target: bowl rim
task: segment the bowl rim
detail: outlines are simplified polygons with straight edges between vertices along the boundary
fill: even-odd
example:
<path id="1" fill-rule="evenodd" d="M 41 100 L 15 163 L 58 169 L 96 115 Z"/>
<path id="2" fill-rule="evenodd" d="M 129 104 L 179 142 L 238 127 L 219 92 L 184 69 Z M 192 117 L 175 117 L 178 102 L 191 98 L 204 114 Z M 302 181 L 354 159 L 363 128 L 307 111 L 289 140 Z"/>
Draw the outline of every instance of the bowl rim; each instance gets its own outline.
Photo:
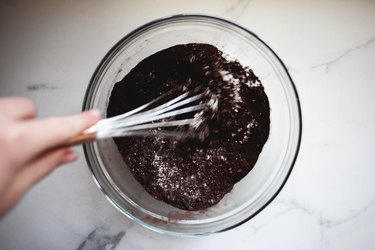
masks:
<path id="1" fill-rule="evenodd" d="M 177 14 L 156 19 L 148 22 L 131 31 L 114 44 L 101 60 L 95 70 L 86 89 L 83 101 L 82 110 L 83 111 L 89 110 L 88 101 L 92 94 L 94 80 L 101 68 L 119 46 L 122 43 L 141 31 L 149 27 L 159 23 L 178 20 L 180 19 L 184 20 L 189 19 L 193 20 L 197 19 L 223 22 L 233 26 L 249 34 L 255 38 L 272 53 L 279 62 L 291 84 L 292 89 L 296 98 L 297 116 L 299 118 L 298 125 L 299 130 L 295 152 L 289 168 L 280 186 L 272 196 L 257 210 L 246 218 L 239 222 L 220 230 L 203 233 L 182 233 L 156 227 L 137 218 L 127 212 L 114 200 L 110 196 L 100 183 L 95 174 L 93 168 L 90 163 L 88 149 L 88 145 L 83 144 L 84 155 L 94 181 L 110 203 L 118 210 L 132 220 L 137 222 L 143 226 L 159 233 L 163 233 L 180 236 L 191 236 L 204 235 L 222 232 L 235 228 L 245 223 L 253 218 L 266 208 L 278 195 L 284 187 L 291 174 L 296 162 L 300 149 L 302 138 L 302 133 L 303 129 L 302 122 L 302 116 L 300 99 L 294 82 L 291 77 L 287 68 L 284 63 L 271 47 L 260 38 L 255 33 L 232 21 L 217 16 L 201 14 Z"/>

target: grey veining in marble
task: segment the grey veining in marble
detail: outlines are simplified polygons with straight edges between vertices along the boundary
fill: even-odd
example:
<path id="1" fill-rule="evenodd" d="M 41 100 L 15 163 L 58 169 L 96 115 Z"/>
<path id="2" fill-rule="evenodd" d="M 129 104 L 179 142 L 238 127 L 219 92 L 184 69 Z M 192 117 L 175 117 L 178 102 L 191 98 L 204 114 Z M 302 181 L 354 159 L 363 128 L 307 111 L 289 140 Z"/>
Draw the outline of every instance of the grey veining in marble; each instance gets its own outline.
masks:
<path id="1" fill-rule="evenodd" d="M 86 239 L 81 243 L 77 250 L 114 250 L 120 241 L 124 236 L 126 232 L 125 231 L 121 231 L 116 234 L 112 235 L 108 235 L 107 228 L 103 226 L 97 228 L 88 235 Z"/>
<path id="2" fill-rule="evenodd" d="M 372 37 L 372 38 L 368 40 L 353 47 L 346 50 L 338 56 L 328 61 L 321 64 L 315 65 L 310 68 L 313 69 L 323 67 L 325 67 L 326 72 L 328 72 L 329 71 L 331 66 L 341 60 L 346 56 L 349 54 L 361 49 L 366 48 L 371 45 L 373 45 L 375 41 L 375 37 Z"/>

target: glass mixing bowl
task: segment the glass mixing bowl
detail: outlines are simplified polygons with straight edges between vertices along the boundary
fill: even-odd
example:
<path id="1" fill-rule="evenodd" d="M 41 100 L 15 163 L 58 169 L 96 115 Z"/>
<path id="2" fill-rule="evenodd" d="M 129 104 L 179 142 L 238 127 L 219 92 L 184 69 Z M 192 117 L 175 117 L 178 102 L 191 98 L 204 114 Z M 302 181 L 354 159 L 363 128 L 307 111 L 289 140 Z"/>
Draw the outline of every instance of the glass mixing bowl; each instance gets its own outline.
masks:
<path id="1" fill-rule="evenodd" d="M 246 177 L 236 184 L 231 192 L 226 195 L 218 204 L 206 210 L 193 212 L 181 210 L 171 206 L 150 196 L 132 175 L 121 157 L 113 139 L 100 140 L 93 143 L 84 145 L 85 156 L 96 182 L 110 202 L 119 210 L 133 220 L 148 228 L 160 232 L 176 235 L 202 235 L 231 229 L 245 222 L 254 216 L 271 202 L 282 188 L 288 177 L 295 162 L 298 153 L 301 137 L 301 112 L 297 92 L 284 64 L 266 44 L 251 32 L 233 23 L 214 17 L 195 15 L 180 15 L 154 21 L 143 26 L 130 33 L 114 46 L 106 55 L 96 70 L 87 89 L 83 110 L 95 108 L 99 109 L 105 118 L 108 101 L 114 84 L 119 81 L 134 67 L 143 59 L 159 51 L 178 44 L 195 43 L 206 43 L 214 45 L 220 50 L 240 61 L 242 65 L 252 68 L 263 84 L 270 103 L 271 112 L 270 116 L 271 125 L 269 138 L 264 147 L 255 166 Z"/>

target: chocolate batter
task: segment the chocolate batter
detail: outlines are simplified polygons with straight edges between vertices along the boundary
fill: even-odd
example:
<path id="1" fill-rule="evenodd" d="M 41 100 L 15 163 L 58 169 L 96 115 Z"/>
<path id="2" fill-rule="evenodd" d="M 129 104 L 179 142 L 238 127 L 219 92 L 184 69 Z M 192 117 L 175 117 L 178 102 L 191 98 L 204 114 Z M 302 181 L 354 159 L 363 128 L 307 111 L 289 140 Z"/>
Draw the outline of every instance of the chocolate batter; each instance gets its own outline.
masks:
<path id="1" fill-rule="evenodd" d="M 143 187 L 154 197 L 180 209 L 189 210 L 199 210 L 207 208 L 217 203 L 232 189 L 234 184 L 242 179 L 254 166 L 268 137 L 270 122 L 269 102 L 260 81 L 250 68 L 244 67 L 237 61 L 229 58 L 212 45 L 191 43 L 193 44 L 178 45 L 158 52 L 144 59 L 119 82 L 115 84 L 108 105 L 107 116 L 111 117 L 128 111 L 150 101 L 168 91 L 182 85 L 188 88 L 201 87 L 209 90 L 210 96 L 218 98 L 218 109 L 212 118 L 205 122 L 209 129 L 209 133 L 204 140 L 193 139 L 181 140 L 155 136 L 149 137 L 135 137 L 115 138 L 114 140 L 124 160 L 134 176 Z"/>

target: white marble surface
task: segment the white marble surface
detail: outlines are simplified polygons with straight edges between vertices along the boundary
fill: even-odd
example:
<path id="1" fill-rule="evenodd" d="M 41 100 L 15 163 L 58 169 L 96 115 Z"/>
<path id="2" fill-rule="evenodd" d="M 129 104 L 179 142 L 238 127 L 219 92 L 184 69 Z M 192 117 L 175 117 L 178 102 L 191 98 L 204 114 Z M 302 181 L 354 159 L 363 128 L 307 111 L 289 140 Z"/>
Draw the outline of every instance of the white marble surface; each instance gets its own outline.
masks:
<path id="1" fill-rule="evenodd" d="M 93 71 L 107 51 L 121 38 L 135 28 L 156 18 L 182 13 L 199 13 L 219 16 L 236 22 L 253 31 L 271 46 L 285 62 L 295 83 L 300 96 L 304 123 L 301 150 L 294 169 L 285 187 L 274 201 L 255 218 L 239 227 L 227 232 L 205 237 L 187 238 L 178 238 L 157 234 L 132 223 L 111 206 L 97 188 L 87 167 L 81 148 L 77 148 L 80 158 L 77 162 L 59 169 L 31 190 L 17 207 L 0 222 L 0 249 L 216 249 L 375 249 L 375 81 L 375 1 L 336 0 L 328 1 L 299 1 L 295 0 L 275 1 L 266 0 L 200 1 L 196 0 L 184 1 L 98 1 L 9 1 L 2 0 L 0 6 L 0 96 L 15 95 L 28 97 L 35 101 L 41 117 L 56 115 L 71 114 L 80 110 L 85 90 Z"/>

